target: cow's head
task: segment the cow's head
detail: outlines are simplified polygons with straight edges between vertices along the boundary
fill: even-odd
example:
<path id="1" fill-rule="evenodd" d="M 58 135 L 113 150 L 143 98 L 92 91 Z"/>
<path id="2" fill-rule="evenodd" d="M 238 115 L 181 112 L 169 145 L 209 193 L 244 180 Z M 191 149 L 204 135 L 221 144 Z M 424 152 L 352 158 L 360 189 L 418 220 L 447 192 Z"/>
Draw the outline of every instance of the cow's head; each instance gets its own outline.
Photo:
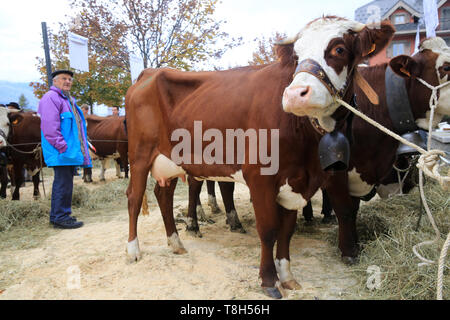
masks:
<path id="1" fill-rule="evenodd" d="M 7 138 L 9 134 L 10 128 L 10 124 L 8 116 L 9 110 L 5 108 L 1 107 L 0 108 L 0 148 L 6 147 L 7 142 Z"/>
<path id="2" fill-rule="evenodd" d="M 300 116 L 310 116 L 318 119 L 323 128 L 330 132 L 334 129 L 335 123 L 331 116 L 339 106 L 335 101 L 336 94 L 342 96 L 352 79 L 353 71 L 357 64 L 383 50 L 389 42 L 395 31 L 390 22 L 385 21 L 380 24 L 371 26 L 341 18 L 333 17 L 325 17 L 316 20 L 307 25 L 297 36 L 290 40 L 286 40 L 284 44 L 293 43 L 296 56 L 298 57 L 298 64 L 297 71 L 291 84 L 286 88 L 283 99 L 283 107 L 285 111 Z"/>
<path id="3" fill-rule="evenodd" d="M 450 49 L 442 38 L 430 38 L 423 41 L 419 47 L 420 51 L 411 57 L 404 55 L 398 56 L 390 61 L 390 65 L 394 72 L 407 79 L 406 83 L 410 97 L 410 100 L 414 115 L 417 120 L 417 125 L 425 130 L 429 130 L 429 122 L 430 116 L 429 103 L 432 91 L 419 81 L 418 77 L 434 87 L 445 83 L 450 80 Z M 435 127 L 445 115 L 450 115 L 450 84 L 439 90 L 439 102 L 437 107 L 433 125 Z"/>

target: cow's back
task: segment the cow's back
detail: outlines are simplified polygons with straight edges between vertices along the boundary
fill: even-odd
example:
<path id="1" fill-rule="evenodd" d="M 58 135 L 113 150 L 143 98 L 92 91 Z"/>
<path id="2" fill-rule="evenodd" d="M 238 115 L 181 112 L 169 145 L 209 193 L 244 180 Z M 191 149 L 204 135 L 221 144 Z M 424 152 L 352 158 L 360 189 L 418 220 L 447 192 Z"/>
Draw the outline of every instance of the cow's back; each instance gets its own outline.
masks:
<path id="1" fill-rule="evenodd" d="M 127 149 L 127 136 L 126 136 L 124 123 L 125 117 L 116 117 L 112 116 L 108 117 L 101 117 L 93 115 L 86 116 L 87 126 L 87 133 L 91 142 L 95 147 L 99 156 L 107 156 L 122 151 L 118 149 Z"/>

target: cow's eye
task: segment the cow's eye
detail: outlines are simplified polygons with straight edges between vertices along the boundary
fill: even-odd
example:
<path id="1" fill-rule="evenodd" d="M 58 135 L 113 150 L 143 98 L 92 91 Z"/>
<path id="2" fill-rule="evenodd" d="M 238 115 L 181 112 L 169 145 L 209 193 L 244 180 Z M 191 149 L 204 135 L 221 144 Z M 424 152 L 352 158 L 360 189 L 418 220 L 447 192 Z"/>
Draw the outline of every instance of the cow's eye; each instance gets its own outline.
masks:
<path id="1" fill-rule="evenodd" d="M 336 47 L 334 50 L 335 55 L 343 55 L 345 51 L 344 47 L 338 46 L 340 47 Z"/>
<path id="2" fill-rule="evenodd" d="M 450 72 L 450 65 L 447 65 L 443 67 L 443 70 L 446 72 Z"/>

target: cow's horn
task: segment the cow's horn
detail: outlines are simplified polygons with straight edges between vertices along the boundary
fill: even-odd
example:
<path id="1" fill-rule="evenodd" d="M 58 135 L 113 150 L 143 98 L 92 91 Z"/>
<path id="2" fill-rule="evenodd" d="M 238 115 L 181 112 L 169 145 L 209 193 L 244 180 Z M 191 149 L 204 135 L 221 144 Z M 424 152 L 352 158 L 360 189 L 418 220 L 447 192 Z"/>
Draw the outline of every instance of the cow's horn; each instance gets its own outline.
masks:
<path id="1" fill-rule="evenodd" d="M 294 36 L 285 38 L 276 42 L 275 41 L 275 45 L 282 46 L 290 45 L 294 43 L 298 40 L 299 36 L 300 35 L 296 35 Z"/>

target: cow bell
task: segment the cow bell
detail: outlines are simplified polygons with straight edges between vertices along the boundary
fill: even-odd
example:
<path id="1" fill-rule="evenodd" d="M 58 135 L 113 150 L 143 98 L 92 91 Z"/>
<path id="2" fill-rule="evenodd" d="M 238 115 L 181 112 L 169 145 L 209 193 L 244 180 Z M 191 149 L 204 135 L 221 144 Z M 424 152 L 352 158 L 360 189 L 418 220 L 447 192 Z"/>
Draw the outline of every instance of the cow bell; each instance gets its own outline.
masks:
<path id="1" fill-rule="evenodd" d="M 424 141 L 418 132 L 414 132 L 410 132 L 403 135 L 401 137 L 412 143 L 422 148 L 423 149 L 427 149 L 426 143 Z M 409 156 L 419 154 L 419 152 L 415 149 L 409 146 L 401 143 L 397 150 L 397 156 Z"/>
<path id="2" fill-rule="evenodd" d="M 348 140 L 344 134 L 338 131 L 334 131 L 334 132 L 326 134 L 321 140 L 319 144 L 319 154 L 320 162 L 321 166 L 324 171 L 344 171 L 348 169 L 350 156 L 350 145 Z"/>

